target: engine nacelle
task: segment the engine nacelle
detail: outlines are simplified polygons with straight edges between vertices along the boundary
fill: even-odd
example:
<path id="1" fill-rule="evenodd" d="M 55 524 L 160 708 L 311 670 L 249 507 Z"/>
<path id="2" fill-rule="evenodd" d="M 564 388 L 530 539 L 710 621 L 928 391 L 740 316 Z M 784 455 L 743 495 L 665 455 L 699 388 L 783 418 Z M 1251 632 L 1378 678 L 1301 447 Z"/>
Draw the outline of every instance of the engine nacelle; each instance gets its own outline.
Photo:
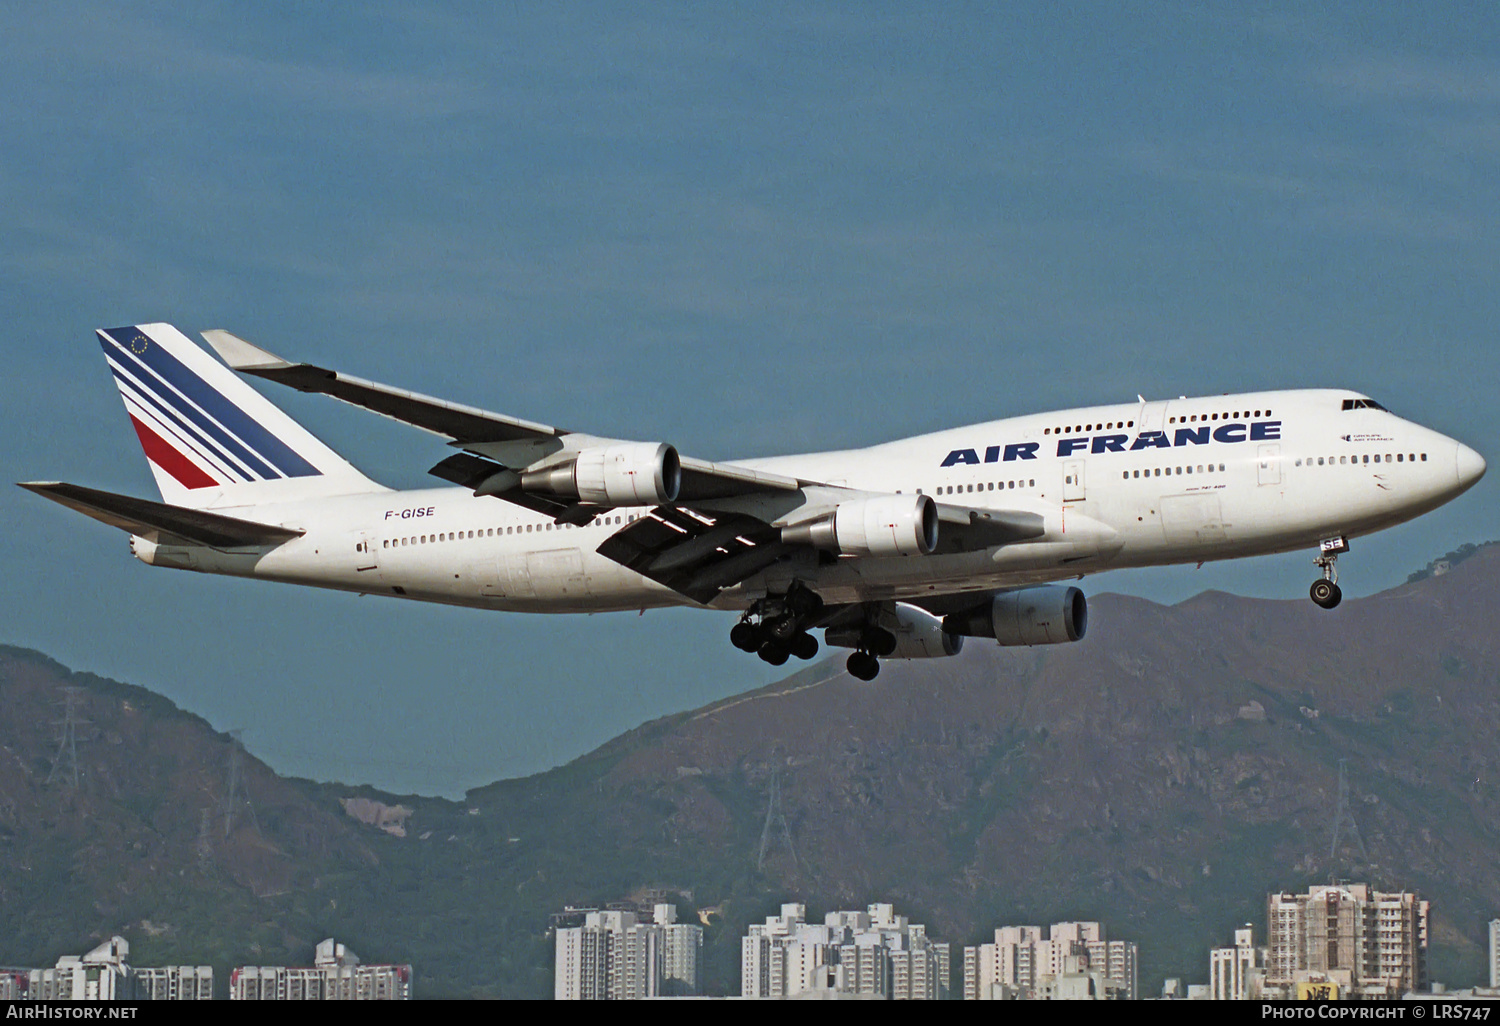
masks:
<path id="1" fill-rule="evenodd" d="M 894 607 L 894 615 L 882 615 L 879 626 L 861 625 L 827 629 L 824 640 L 829 646 L 863 649 L 881 657 L 900 659 L 914 659 L 956 656 L 963 648 L 964 638 L 945 629 L 943 620 L 916 606 L 897 602 Z"/>
<path id="2" fill-rule="evenodd" d="M 784 527 L 781 533 L 782 541 L 789 544 L 808 544 L 817 548 L 844 554 L 871 556 L 927 555 L 934 551 L 938 543 L 938 516 L 936 506 L 930 496 L 897 494 L 842 503 L 833 512 L 808 522 Z"/>
<path id="3" fill-rule="evenodd" d="M 520 486 L 525 490 L 602 506 L 631 506 L 654 505 L 675 501 L 680 490 L 681 470 L 678 453 L 673 446 L 663 443 L 621 443 L 582 451 L 570 462 L 542 470 L 526 472 L 520 476 Z"/>
<path id="4" fill-rule="evenodd" d="M 914 605 L 898 602 L 894 607 L 896 648 L 889 654 L 890 658 L 907 659 L 945 657 L 956 655 L 962 650 L 964 637 L 945 630 L 942 619 Z"/>
<path id="5" fill-rule="evenodd" d="M 959 635 L 978 637 L 994 637 L 1001 646 L 1031 646 L 1078 641 L 1085 635 L 1087 624 L 1087 604 L 1085 595 L 1079 588 L 1068 586 L 1035 586 L 998 593 L 984 605 L 945 617 L 943 623 L 946 630 Z"/>
<path id="6" fill-rule="evenodd" d="M 163 545 L 140 536 L 132 535 L 129 540 L 131 552 L 136 558 L 149 565 L 172 568 L 194 570 L 198 569 L 197 559 L 192 549 L 183 546 Z"/>

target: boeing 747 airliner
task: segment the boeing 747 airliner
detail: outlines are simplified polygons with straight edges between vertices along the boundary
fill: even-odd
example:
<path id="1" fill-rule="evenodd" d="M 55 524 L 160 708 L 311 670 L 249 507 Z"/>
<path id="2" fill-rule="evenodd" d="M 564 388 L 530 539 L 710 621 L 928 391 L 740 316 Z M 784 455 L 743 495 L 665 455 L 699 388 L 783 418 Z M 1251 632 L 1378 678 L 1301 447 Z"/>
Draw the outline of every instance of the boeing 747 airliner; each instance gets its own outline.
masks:
<path id="1" fill-rule="evenodd" d="M 1322 572 L 1311 588 L 1312 601 L 1329 610 L 1340 602 L 1336 562 L 1354 537 L 1395 526 L 1452 500 L 1480 480 L 1486 463 L 1471 447 L 1389 412 L 1368 396 L 1342 389 L 1294 390 L 1106 405 L 992 421 L 859 449 L 717 463 L 683 456 L 670 444 L 600 437 L 467 407 L 280 358 L 222 330 L 203 333 L 228 369 L 168 324 L 146 324 L 96 333 L 164 501 L 151 501 L 54 481 L 22 486 L 129 533 L 132 553 L 147 564 L 426 601 L 521 612 L 571 613 L 683 605 L 741 612 L 730 642 L 775 665 L 817 654 L 816 628 L 829 645 L 852 649 L 847 669 L 859 679 L 874 679 L 881 658 L 952 657 L 968 637 L 994 638 L 1001 646 L 1075 642 L 1086 633 L 1087 604 L 1077 586 L 1054 583 L 1109 569 L 1226 559 L 1309 548 Z M 441 436 L 455 451 L 429 471 L 454 486 L 395 492 L 367 478 L 229 370 L 325 394 Z"/>

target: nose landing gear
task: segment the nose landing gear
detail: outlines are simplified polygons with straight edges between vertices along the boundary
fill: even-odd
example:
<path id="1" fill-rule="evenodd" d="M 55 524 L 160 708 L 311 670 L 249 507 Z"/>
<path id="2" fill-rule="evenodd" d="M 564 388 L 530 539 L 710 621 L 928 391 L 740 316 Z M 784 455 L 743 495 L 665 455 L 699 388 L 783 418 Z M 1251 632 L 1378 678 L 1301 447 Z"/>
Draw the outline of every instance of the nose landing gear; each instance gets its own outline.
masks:
<path id="1" fill-rule="evenodd" d="M 1323 579 L 1314 582 L 1310 589 L 1310 597 L 1315 604 L 1325 609 L 1333 609 L 1341 603 L 1342 594 L 1337 582 L 1337 556 L 1350 550 L 1346 537 L 1340 536 L 1335 538 L 1326 539 L 1320 543 L 1320 553 L 1313 562 L 1323 571 Z"/>

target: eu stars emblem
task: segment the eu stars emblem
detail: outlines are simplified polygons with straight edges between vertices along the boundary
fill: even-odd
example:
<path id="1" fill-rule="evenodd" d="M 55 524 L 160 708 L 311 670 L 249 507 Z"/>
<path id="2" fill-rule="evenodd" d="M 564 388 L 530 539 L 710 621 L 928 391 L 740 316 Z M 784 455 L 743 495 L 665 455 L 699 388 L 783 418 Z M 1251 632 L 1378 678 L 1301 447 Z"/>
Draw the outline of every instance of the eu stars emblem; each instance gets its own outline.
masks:
<path id="1" fill-rule="evenodd" d="M 149 346 L 149 338 L 140 332 L 136 332 L 131 338 L 129 343 L 131 351 L 138 355 L 144 354 Z"/>

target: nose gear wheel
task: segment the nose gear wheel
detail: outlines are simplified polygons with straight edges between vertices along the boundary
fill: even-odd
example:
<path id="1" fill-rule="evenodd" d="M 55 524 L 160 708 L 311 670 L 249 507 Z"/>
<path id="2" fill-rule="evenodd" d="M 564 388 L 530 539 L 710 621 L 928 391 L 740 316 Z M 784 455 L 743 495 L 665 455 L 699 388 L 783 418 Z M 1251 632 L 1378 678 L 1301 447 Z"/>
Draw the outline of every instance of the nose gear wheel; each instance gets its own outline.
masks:
<path id="1" fill-rule="evenodd" d="M 1311 600 L 1323 609 L 1333 609 L 1341 603 L 1342 593 L 1337 583 L 1337 560 L 1339 555 L 1348 551 L 1349 547 L 1347 539 L 1341 536 L 1336 538 L 1327 539 L 1320 543 L 1320 553 L 1313 561 L 1323 571 L 1323 579 L 1313 582 L 1309 592 Z"/>

